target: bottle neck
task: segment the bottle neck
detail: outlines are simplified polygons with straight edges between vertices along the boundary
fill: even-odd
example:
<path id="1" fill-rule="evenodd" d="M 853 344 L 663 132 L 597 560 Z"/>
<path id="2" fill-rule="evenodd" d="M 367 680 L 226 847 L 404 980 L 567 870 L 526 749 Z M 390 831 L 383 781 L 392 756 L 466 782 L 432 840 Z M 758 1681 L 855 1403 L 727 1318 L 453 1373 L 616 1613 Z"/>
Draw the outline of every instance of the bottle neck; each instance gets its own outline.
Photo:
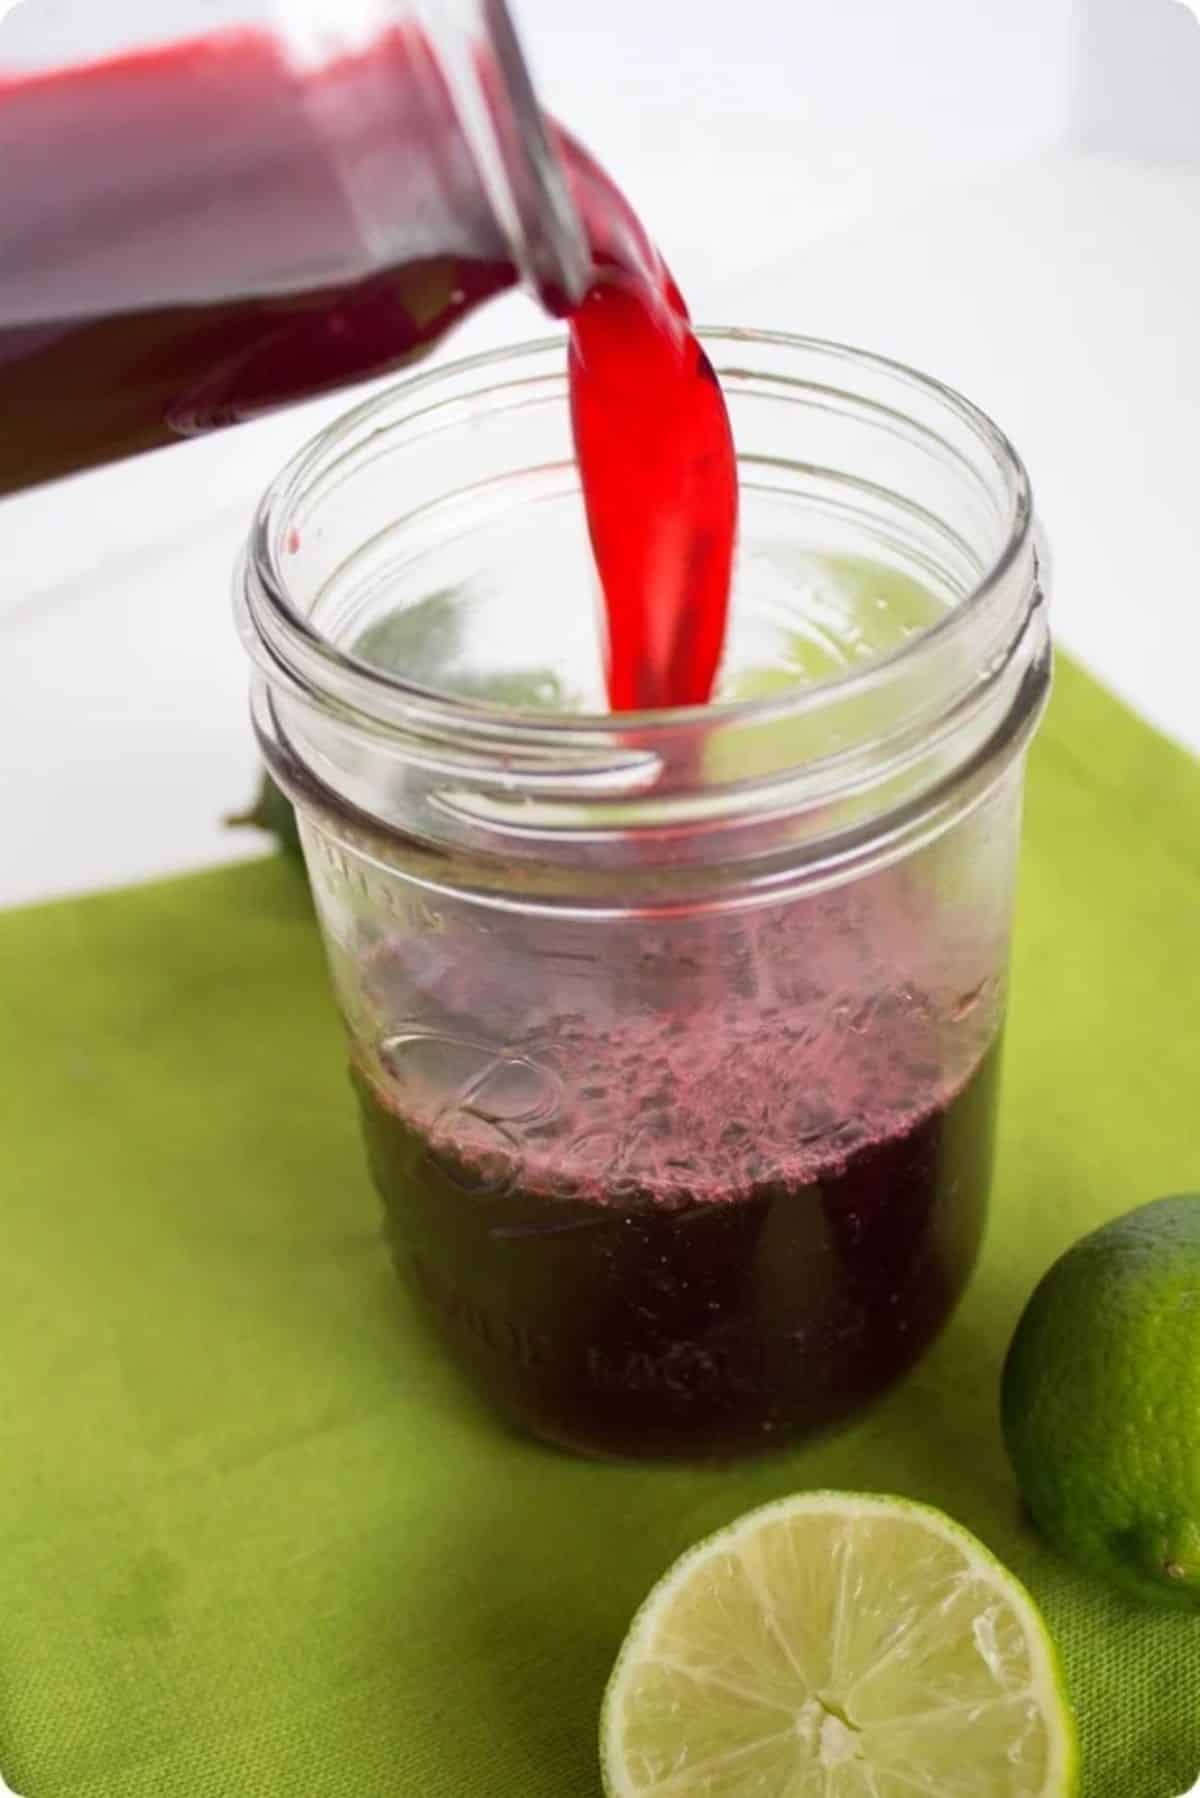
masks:
<path id="1" fill-rule="evenodd" d="M 590 258 L 583 224 L 568 182 L 560 150 L 561 136 L 544 115 L 506 0 L 466 0 L 462 5 L 438 6 L 436 19 L 427 27 L 437 61 L 437 70 L 455 114 L 458 152 L 465 151 L 496 228 L 520 274 L 556 312 L 568 311 L 582 299 L 589 280 Z"/>

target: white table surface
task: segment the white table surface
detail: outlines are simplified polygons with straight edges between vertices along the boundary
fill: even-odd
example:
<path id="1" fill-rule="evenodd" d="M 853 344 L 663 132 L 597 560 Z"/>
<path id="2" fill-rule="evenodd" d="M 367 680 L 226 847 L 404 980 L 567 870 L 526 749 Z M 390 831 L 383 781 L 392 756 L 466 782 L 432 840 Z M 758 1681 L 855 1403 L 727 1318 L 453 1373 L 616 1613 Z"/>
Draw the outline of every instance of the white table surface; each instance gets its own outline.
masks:
<path id="1" fill-rule="evenodd" d="M 1058 638 L 1161 728 L 1200 751 L 1200 467 L 1194 441 L 1200 410 L 1200 166 L 1046 149 L 1017 160 L 1001 152 L 962 177 L 914 143 L 891 163 L 852 169 L 833 205 L 829 169 L 795 155 L 780 115 L 729 127 L 720 145 L 688 151 L 692 180 L 671 206 L 667 249 L 700 318 L 828 335 L 897 355 L 963 388 L 1005 427 L 1027 459 L 1052 545 Z M 256 764 L 245 715 L 246 668 L 230 619 L 231 568 L 256 495 L 289 452 L 347 403 L 343 398 L 22 496 L 0 506 L 0 761 L 6 771 L 5 822 L 0 837 L 0 903 L 40 899 L 261 852 L 261 840 L 225 832 L 220 817 L 250 794 Z M 539 333 L 542 324 L 529 302 L 513 296 L 469 324 L 454 341 L 455 354 Z M 643 187 L 664 196 L 680 164 L 663 124 L 638 147 Z M 627 156 L 619 171 L 637 188 Z"/>

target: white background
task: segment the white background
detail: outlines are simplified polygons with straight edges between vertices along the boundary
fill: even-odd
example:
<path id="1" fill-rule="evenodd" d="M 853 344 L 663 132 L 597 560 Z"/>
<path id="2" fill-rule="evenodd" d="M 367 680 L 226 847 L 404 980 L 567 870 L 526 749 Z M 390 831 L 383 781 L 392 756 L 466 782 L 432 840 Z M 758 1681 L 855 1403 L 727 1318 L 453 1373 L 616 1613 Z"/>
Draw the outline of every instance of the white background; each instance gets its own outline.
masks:
<path id="1" fill-rule="evenodd" d="M 520 0 L 518 11 L 547 102 L 593 145 L 639 202 L 701 319 L 832 335 L 903 357 L 965 389 L 1009 431 L 1029 463 L 1053 548 L 1058 636 L 1160 726 L 1200 750 L 1200 343 L 1200 23 L 1176 0 L 604 0 Z M 0 902 L 44 897 L 257 851 L 218 822 L 253 785 L 242 657 L 229 620 L 230 569 L 253 502 L 277 466 L 343 399 L 0 503 L 0 749 L 5 799 L 0 845 Z M 68 40 L 84 0 L 24 0 L 0 27 L 0 62 L 17 59 L 55 14 Z M 452 355 L 539 332 L 538 313 L 518 296 L 495 306 L 454 338 Z M 107 19 L 137 18 L 137 8 L 109 6 Z M 149 16 L 175 19 L 157 0 Z"/>

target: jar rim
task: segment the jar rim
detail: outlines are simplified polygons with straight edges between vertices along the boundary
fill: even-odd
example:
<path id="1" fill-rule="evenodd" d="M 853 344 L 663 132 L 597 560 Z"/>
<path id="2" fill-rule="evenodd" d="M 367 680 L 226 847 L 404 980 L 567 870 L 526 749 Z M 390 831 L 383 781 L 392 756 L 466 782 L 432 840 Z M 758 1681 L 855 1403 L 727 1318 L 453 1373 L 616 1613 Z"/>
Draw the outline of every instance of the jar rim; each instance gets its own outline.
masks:
<path id="1" fill-rule="evenodd" d="M 833 340 L 798 334 L 727 326 L 697 328 L 701 342 L 723 346 L 770 346 L 889 376 L 951 413 L 987 453 L 1006 493 L 1007 509 L 1002 544 L 972 588 L 934 622 L 863 664 L 781 693 L 674 708 L 557 713 L 502 704 L 429 686 L 360 659 L 321 633 L 290 599 L 281 557 L 287 535 L 286 514 L 316 470 L 393 411 L 399 399 L 433 394 L 462 375 L 507 370 L 561 347 L 562 335 L 548 336 L 460 358 L 394 382 L 341 415 L 292 456 L 268 488 L 255 511 L 246 552 L 243 615 L 254 635 L 269 639 L 286 664 L 288 643 L 302 651 L 309 675 L 322 666 L 356 694 L 367 717 L 373 714 L 372 700 L 404 703 L 405 718 L 428 728 L 453 730 L 466 721 L 492 739 L 516 729 L 524 742 L 575 744 L 600 732 L 609 739 L 616 723 L 646 748 L 700 728 L 766 724 L 799 719 L 863 695 L 899 676 L 950 639 L 965 636 L 1014 567 L 1032 549 L 1033 497 L 1027 469 L 1009 438 L 980 407 L 949 385 L 894 358 Z"/>
<path id="2" fill-rule="evenodd" d="M 395 450 L 418 451 L 428 437 L 514 416 L 526 404 L 565 400 L 566 363 L 560 336 L 463 359 L 399 383 L 350 412 L 293 458 L 261 502 L 243 562 L 238 624 L 258 673 L 252 706 L 261 749 L 277 780 L 327 835 L 384 858 L 423 846 L 501 902 L 518 865 L 526 904 L 535 883 L 548 904 L 578 903 L 583 882 L 597 905 L 628 883 L 631 857 L 661 905 L 688 904 L 715 885 L 762 895 L 794 882 L 838 882 L 902 857 L 984 801 L 1027 745 L 1048 695 L 1050 655 L 1029 481 L 1017 452 L 984 412 L 950 388 L 887 357 L 810 337 L 731 328 L 700 332 L 735 411 L 777 400 L 814 419 L 814 458 L 763 455 L 760 440 L 739 444 L 739 462 L 798 476 L 802 492 L 831 483 L 852 489 L 850 518 L 929 567 L 946 595 L 946 613 L 895 648 L 847 672 L 759 697 L 659 712 L 550 713 L 439 691 L 359 659 L 316 630 L 288 592 L 287 559 L 312 522 Z M 328 573 L 313 597 L 332 591 L 355 551 L 335 534 Z M 899 463 L 858 462 L 860 447 L 898 441 Z M 410 516 L 398 505 L 392 525 L 404 528 Z"/>

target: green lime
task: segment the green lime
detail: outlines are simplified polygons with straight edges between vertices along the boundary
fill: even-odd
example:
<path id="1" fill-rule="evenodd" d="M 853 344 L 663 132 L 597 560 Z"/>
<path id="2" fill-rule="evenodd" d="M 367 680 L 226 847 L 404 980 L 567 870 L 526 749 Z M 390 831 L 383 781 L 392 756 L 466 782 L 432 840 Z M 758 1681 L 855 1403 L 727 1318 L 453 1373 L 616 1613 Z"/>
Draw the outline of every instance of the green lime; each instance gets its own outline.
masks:
<path id="1" fill-rule="evenodd" d="M 1058 1798 L 1078 1791 L 1075 1728 L 1053 1645 L 1030 1596 L 972 1536 L 934 1509 L 892 1497 L 816 1491 L 753 1510 L 682 1557 L 653 1590 L 633 1622 L 608 1685 L 601 1720 L 601 1757 L 608 1798 L 910 1798 L 914 1792 L 956 1798 Z"/>
<path id="2" fill-rule="evenodd" d="M 1078 1565 L 1151 1602 L 1200 1609 L 1200 1195 L 1160 1199 L 1121 1217 L 1081 1240 L 1052 1266 L 1029 1301 L 1007 1356 L 1001 1406 L 1008 1449 L 1025 1500 L 1045 1535 Z"/>

